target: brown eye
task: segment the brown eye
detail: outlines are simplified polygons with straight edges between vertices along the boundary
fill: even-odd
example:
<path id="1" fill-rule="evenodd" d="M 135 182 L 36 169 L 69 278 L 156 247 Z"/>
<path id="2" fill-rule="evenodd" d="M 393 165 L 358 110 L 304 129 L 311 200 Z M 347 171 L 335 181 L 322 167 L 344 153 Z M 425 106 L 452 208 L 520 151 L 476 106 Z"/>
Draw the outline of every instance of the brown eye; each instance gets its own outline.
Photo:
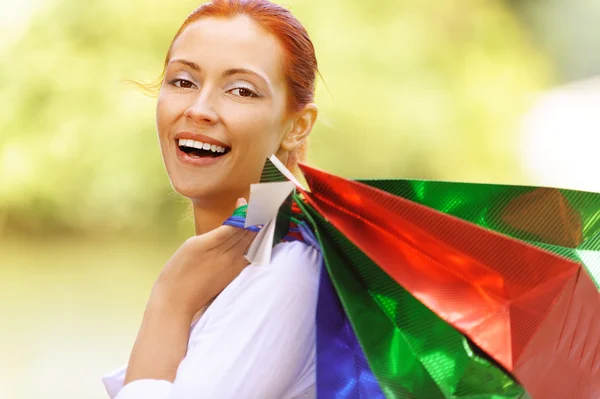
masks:
<path id="1" fill-rule="evenodd" d="M 241 97 L 258 97 L 258 95 L 256 93 L 249 89 L 243 87 L 239 87 L 232 90 L 230 91 L 233 93 Z"/>
<path id="2" fill-rule="evenodd" d="M 177 87 L 186 88 L 191 88 L 195 86 L 194 83 L 184 79 L 173 79 L 175 80 L 171 81 L 171 84 Z"/>

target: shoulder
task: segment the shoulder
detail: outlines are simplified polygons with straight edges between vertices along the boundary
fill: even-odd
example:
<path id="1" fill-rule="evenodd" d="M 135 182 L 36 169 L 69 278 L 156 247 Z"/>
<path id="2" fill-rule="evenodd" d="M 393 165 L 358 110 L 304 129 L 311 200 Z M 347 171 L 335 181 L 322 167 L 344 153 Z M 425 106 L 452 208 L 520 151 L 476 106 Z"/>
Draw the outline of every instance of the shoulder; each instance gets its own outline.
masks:
<path id="1" fill-rule="evenodd" d="M 322 258 L 321 251 L 300 241 L 280 243 L 274 246 L 271 255 L 271 262 L 267 264 L 252 264 L 246 267 L 242 272 L 217 298 L 215 302 L 229 303 L 239 309 L 249 306 L 256 306 L 266 310 L 270 305 L 278 307 L 283 303 L 297 303 L 297 306 L 310 306 L 317 296 Z"/>
<path id="2" fill-rule="evenodd" d="M 270 268 L 275 272 L 279 272 L 283 273 L 284 271 L 291 272 L 297 271 L 302 272 L 318 272 L 322 259 L 321 252 L 315 248 L 301 241 L 295 241 L 280 243 L 274 246 L 271 259 L 271 264 L 264 267 Z"/>
<path id="3" fill-rule="evenodd" d="M 261 276 L 264 284 L 269 284 L 271 291 L 285 290 L 290 288 L 294 290 L 309 289 L 318 285 L 319 274 L 322 261 L 322 256 L 320 251 L 313 247 L 299 241 L 278 243 L 273 249 L 270 264 L 252 266 L 250 267 L 255 268 L 254 272 Z"/>
<path id="4" fill-rule="evenodd" d="M 252 331 L 261 331 L 260 336 L 266 337 L 276 333 L 285 336 L 292 334 L 301 334 L 304 329 L 307 336 L 312 336 L 317 302 L 322 258 L 320 251 L 302 242 L 287 242 L 277 244 L 273 249 L 270 264 L 253 264 L 246 267 L 240 274 L 212 303 L 193 329 L 190 340 L 192 346 L 206 341 L 211 332 L 222 338 L 225 330 L 230 334 L 243 331 L 245 335 Z M 234 340 L 239 341 L 245 339 L 237 336 Z"/>
<path id="5" fill-rule="evenodd" d="M 203 329 L 208 325 L 236 320 L 236 323 L 246 323 L 263 318 L 270 318 L 272 314 L 279 313 L 276 310 L 286 307 L 307 313 L 316 307 L 322 258 L 320 250 L 299 241 L 279 243 L 273 247 L 270 264 L 252 264 L 246 267 L 217 297 L 198 321 L 196 331 Z"/>

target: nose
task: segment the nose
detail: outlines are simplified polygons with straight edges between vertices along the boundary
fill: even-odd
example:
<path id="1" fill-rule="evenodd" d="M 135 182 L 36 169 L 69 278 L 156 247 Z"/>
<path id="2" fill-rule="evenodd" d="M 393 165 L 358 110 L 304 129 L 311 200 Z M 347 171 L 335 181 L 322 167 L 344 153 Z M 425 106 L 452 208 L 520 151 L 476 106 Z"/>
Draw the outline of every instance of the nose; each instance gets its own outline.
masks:
<path id="1" fill-rule="evenodd" d="M 185 111 L 183 116 L 199 124 L 215 124 L 218 120 L 218 114 L 215 109 L 209 92 L 203 90 L 195 97 L 193 101 Z"/>

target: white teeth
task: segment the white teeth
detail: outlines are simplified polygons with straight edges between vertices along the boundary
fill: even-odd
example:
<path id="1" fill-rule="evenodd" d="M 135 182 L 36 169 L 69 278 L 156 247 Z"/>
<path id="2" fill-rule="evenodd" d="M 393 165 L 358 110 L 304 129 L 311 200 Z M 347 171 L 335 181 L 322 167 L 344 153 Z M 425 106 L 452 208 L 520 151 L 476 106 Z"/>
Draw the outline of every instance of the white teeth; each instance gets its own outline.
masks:
<path id="1" fill-rule="evenodd" d="M 178 139 L 178 145 L 193 148 L 208 150 L 214 152 L 225 153 L 227 148 L 216 145 L 188 139 Z"/>

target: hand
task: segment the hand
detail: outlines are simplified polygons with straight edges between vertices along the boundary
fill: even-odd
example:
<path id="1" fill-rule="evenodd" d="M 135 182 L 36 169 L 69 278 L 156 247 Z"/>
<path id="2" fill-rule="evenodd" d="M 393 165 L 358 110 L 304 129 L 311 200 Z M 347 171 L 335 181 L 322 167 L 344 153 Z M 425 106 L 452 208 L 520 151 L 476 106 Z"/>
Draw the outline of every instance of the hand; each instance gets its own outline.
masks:
<path id="1" fill-rule="evenodd" d="M 248 264 L 244 254 L 254 238 L 256 233 L 230 226 L 221 226 L 216 229 L 204 234 L 189 238 L 175 253 L 169 260 L 161 272 L 155 284 L 150 297 L 150 301 L 183 313 L 190 318 L 223 290 Z M 237 206 L 245 205 L 245 200 L 239 199 Z"/>

